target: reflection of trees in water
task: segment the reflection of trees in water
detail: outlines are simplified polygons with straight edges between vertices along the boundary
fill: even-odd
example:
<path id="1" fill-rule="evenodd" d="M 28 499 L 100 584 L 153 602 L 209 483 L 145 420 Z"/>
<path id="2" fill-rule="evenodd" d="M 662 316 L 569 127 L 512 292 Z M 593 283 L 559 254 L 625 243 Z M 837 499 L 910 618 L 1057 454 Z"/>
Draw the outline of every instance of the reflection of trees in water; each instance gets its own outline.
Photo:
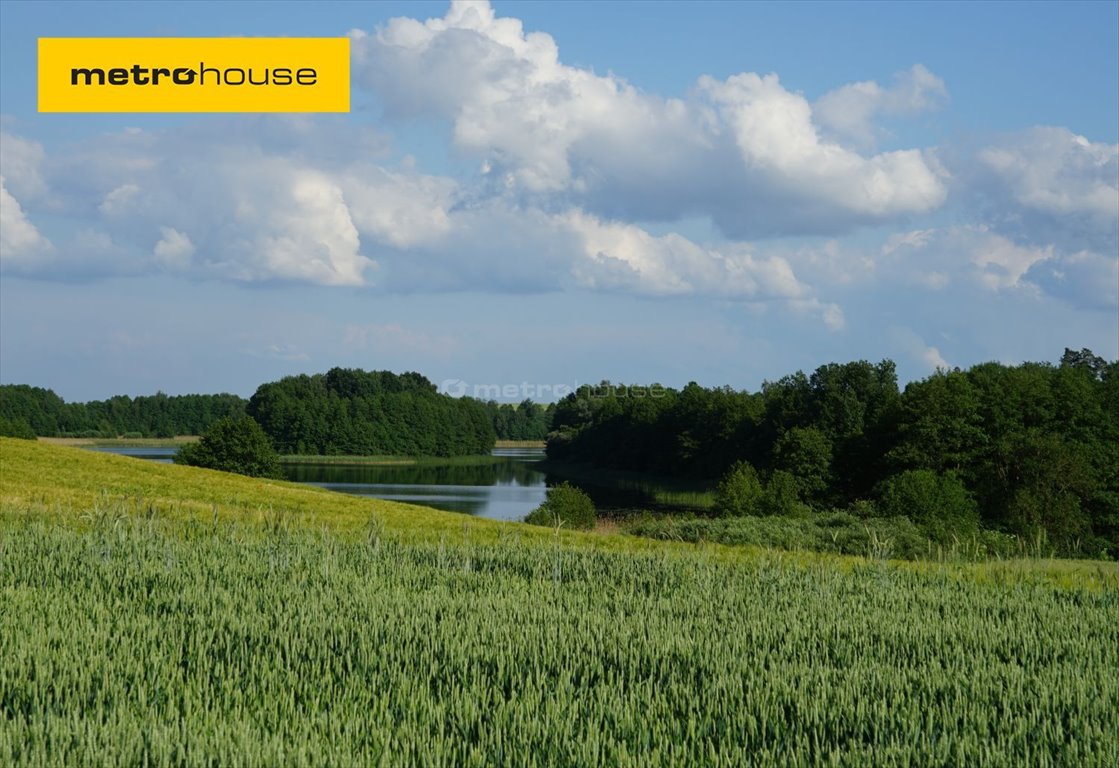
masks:
<path id="1" fill-rule="evenodd" d="M 544 475 L 532 467 L 531 462 L 509 461 L 494 464 L 459 466 L 450 465 L 434 466 L 415 465 L 381 466 L 293 465 L 285 466 L 287 479 L 299 482 L 430 485 L 465 485 L 484 486 L 515 483 L 524 486 L 534 486 L 543 483 Z"/>
<path id="2" fill-rule="evenodd" d="M 598 480 L 594 482 L 544 473 L 536 469 L 533 462 L 509 460 L 487 465 L 379 465 L 353 466 L 297 464 L 284 466 L 287 479 L 300 482 L 417 486 L 400 493 L 409 493 L 419 497 L 411 502 L 446 510 L 478 515 L 484 512 L 487 502 L 486 492 L 481 490 L 487 486 L 515 484 L 522 487 L 554 486 L 565 479 L 589 494 L 600 512 L 611 512 L 634 509 L 676 509 L 675 505 L 657 501 L 657 491 L 666 489 L 664 485 L 632 479 Z M 447 486 L 479 486 L 478 496 L 446 490 Z"/>

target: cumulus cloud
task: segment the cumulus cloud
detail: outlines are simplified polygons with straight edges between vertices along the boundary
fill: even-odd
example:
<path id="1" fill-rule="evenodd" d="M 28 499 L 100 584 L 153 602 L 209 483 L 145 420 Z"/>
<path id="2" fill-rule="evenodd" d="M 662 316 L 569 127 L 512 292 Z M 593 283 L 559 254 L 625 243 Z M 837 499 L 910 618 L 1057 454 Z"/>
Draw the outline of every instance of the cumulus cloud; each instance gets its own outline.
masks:
<path id="1" fill-rule="evenodd" d="M 170 269 L 185 269 L 190 266 L 190 261 L 195 249 L 193 244 L 187 235 L 171 227 L 161 227 L 161 238 L 156 244 L 153 251 L 157 261 Z"/>
<path id="2" fill-rule="evenodd" d="M 19 202 L 7 189 L 5 176 L 0 175 L 0 263 L 4 267 L 19 270 L 29 270 L 44 263 L 43 258 L 48 255 L 52 249 L 50 241 L 45 238 L 28 218 Z"/>
<path id="3" fill-rule="evenodd" d="M 1119 306 L 1119 256 L 1083 250 L 1070 252 L 1053 243 L 1041 245 L 1017 241 L 987 227 L 959 225 L 945 228 L 916 231 L 892 236 L 882 250 L 886 258 L 879 265 L 880 271 L 887 272 L 891 278 L 902 282 L 919 283 L 932 290 L 940 290 L 956 280 L 967 282 L 992 292 L 1015 292 L 1027 295 L 1049 295 L 1059 298 L 1076 307 L 1088 309 L 1113 309 Z"/>
<path id="4" fill-rule="evenodd" d="M 6 131 L 0 131 L 0 167 L 3 171 L 9 193 L 24 200 L 40 197 L 46 192 L 46 185 L 40 173 L 40 169 L 44 156 L 44 151 L 42 145 Z"/>
<path id="5" fill-rule="evenodd" d="M 892 86 L 884 88 L 874 81 L 865 81 L 845 85 L 824 95 L 813 104 L 813 115 L 826 132 L 841 140 L 846 140 L 865 147 L 873 147 L 883 132 L 874 121 L 880 116 L 910 116 L 941 107 L 949 96 L 944 82 L 922 65 L 916 64 L 910 69 L 896 74 Z"/>
<path id="6" fill-rule="evenodd" d="M 686 99 L 666 99 L 641 92 L 618 77 L 562 64 L 555 41 L 546 33 L 526 33 L 518 19 L 497 17 L 487 2 L 454 2 L 445 17 L 425 21 L 395 18 L 372 35 L 352 32 L 358 80 L 377 93 L 391 117 L 437 117 L 451 121 L 455 144 L 479 157 L 482 173 L 492 194 L 509 194 L 525 200 L 560 196 L 599 215 L 624 219 L 670 219 L 697 214 L 711 216 L 727 234 L 736 237 L 847 230 L 854 226 L 932 210 L 942 203 L 947 192 L 938 166 L 918 149 L 865 156 L 820 136 L 808 100 L 784 87 L 775 75 L 740 74 L 723 81 L 702 77 Z M 936 79 L 924 69 L 914 69 L 905 83 L 879 100 L 890 110 L 927 100 Z"/>
<path id="7" fill-rule="evenodd" d="M 573 205 L 547 209 L 501 196 L 485 196 L 451 178 L 423 174 L 407 163 L 391 169 L 356 156 L 346 165 L 317 160 L 311 153 L 279 153 L 218 122 L 206 132 L 197 126 L 160 132 L 132 131 L 97 137 L 46 159 L 43 167 L 52 198 L 61 202 L 55 214 L 72 219 L 78 233 L 65 243 L 67 278 L 169 271 L 240 281 L 276 280 L 340 286 L 376 285 L 385 292 L 484 290 L 492 292 L 601 291 L 651 296 L 705 296 L 743 302 L 776 302 L 818 315 L 829 328 L 842 325 L 842 311 L 819 300 L 786 259 L 740 243 L 704 246 L 677 234 L 654 235 L 636 224 L 600 216 Z M 310 144 L 316 141 L 312 126 L 301 120 L 297 130 Z M 273 125 L 270 134 L 284 133 Z"/>
<path id="8" fill-rule="evenodd" d="M 1035 127 L 986 146 L 978 152 L 964 177 L 985 218 L 993 228 L 1036 243 L 1053 243 L 1067 251 L 1090 250 L 1102 253 L 1119 253 L 1119 145 L 1093 142 L 1065 128 L 1055 127 Z"/>

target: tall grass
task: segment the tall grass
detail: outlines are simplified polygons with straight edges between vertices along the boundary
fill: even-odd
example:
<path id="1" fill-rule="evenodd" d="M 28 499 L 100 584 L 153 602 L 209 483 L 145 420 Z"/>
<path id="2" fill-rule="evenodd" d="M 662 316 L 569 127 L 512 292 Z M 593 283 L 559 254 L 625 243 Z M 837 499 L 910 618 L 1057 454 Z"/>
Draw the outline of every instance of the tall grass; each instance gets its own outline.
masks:
<path id="1" fill-rule="evenodd" d="M 155 507 L 105 501 L 76 527 L 48 513 L 0 517 L 0 764 L 5 765 L 741 765 L 1116 765 L 1119 755 L 1119 590 L 1057 585 L 1025 571 L 1003 580 L 970 579 L 954 568 L 903 568 L 866 560 L 804 562 L 778 553 L 724 563 L 704 552 L 612 553 L 523 538 L 524 526 L 505 527 L 496 541 L 480 543 L 469 528 L 418 544 L 372 516 L 359 537 L 306 526 L 282 512 L 262 508 L 258 521 L 168 518 Z"/>

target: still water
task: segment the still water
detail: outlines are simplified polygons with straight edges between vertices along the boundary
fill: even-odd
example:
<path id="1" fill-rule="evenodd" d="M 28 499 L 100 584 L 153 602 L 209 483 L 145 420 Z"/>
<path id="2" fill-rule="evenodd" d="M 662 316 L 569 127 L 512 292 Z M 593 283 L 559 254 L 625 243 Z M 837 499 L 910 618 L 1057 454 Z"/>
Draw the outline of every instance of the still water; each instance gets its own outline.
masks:
<path id="1" fill-rule="evenodd" d="M 500 520 L 521 520 L 545 499 L 547 484 L 547 476 L 532 465 L 545 457 L 542 449 L 496 449 L 492 452 L 497 461 L 491 464 L 474 466 L 380 465 L 351 466 L 304 464 L 282 466 L 287 479 L 344 493 L 419 504 L 440 509 Z M 171 448 L 110 446 L 90 446 L 92 450 L 169 463 L 177 449 Z"/>
<path id="2" fill-rule="evenodd" d="M 424 465 L 380 465 L 346 466 L 326 464 L 300 464 L 282 465 L 286 479 L 344 493 L 411 503 L 498 520 L 520 521 L 544 501 L 548 487 L 560 482 L 563 478 L 547 474 L 535 466 L 544 456 L 543 449 L 501 448 L 493 450 L 495 461 L 490 464 L 470 466 Z M 632 507 L 649 509 L 656 506 L 650 495 L 654 485 L 603 486 L 571 481 L 589 494 L 600 511 Z M 167 463 L 171 461 L 176 449 L 164 448 L 110 446 L 89 449 Z"/>

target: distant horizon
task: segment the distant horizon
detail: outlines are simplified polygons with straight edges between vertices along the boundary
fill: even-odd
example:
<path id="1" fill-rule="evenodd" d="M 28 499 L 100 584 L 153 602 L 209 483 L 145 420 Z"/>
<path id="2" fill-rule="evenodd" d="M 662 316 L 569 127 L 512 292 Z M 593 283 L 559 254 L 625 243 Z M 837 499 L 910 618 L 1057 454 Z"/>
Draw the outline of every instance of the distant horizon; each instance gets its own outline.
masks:
<path id="1" fill-rule="evenodd" d="M 393 374 L 418 373 L 436 386 L 437 392 L 454 397 L 466 396 L 485 401 L 492 400 L 502 404 L 517 404 L 527 399 L 542 405 L 558 402 L 563 397 L 583 386 L 594 387 L 606 382 L 618 387 L 659 387 L 679 391 L 691 382 L 687 381 L 678 384 L 661 381 L 623 381 L 601 378 L 591 381 L 541 383 L 524 381 L 496 382 L 473 382 L 456 379 L 435 380 L 420 370 L 390 370 Z M 284 374 L 280 377 L 259 382 L 249 391 L 208 390 L 176 391 L 159 390 L 147 392 L 118 392 L 88 397 L 69 397 L 57 387 L 33 382 L 0 380 L 0 386 L 30 386 L 52 391 L 68 403 L 103 401 L 122 394 L 131 398 L 156 396 L 161 393 L 170 397 L 189 395 L 233 395 L 248 400 L 261 385 L 290 376 L 311 376 L 325 374 L 334 367 L 351 368 L 360 366 L 331 366 L 323 370 L 308 370 Z M 842 364 L 865 361 L 874 364 L 887 360 L 897 363 L 890 358 L 862 359 L 858 360 L 832 360 L 822 362 L 815 366 L 788 371 L 784 374 L 759 382 L 756 386 L 731 387 L 737 391 L 752 393 L 760 392 L 763 385 L 800 372 L 809 375 L 819 367 L 830 364 Z M 492 392 L 494 387 L 503 390 L 523 392 L 537 392 L 543 389 L 551 392 L 562 391 L 561 395 L 550 400 L 516 394 L 488 397 L 475 394 Z M 981 361 L 959 369 L 965 371 L 977 365 L 992 363 L 1009 366 L 1025 364 L 1040 364 L 1059 365 L 1061 354 L 1054 359 L 1008 362 L 993 360 Z M 925 379 L 937 372 L 933 372 L 911 379 L 898 378 L 898 390 L 903 390 L 907 384 Z M 727 384 L 695 382 L 706 389 L 721 388 L 732 385 Z M 1080 351 L 1083 347 L 1070 347 L 1060 350 Z M 389 370 L 375 367 L 361 369 L 368 371 Z M 1119 360 L 1100 355 L 1110 363 Z"/>

